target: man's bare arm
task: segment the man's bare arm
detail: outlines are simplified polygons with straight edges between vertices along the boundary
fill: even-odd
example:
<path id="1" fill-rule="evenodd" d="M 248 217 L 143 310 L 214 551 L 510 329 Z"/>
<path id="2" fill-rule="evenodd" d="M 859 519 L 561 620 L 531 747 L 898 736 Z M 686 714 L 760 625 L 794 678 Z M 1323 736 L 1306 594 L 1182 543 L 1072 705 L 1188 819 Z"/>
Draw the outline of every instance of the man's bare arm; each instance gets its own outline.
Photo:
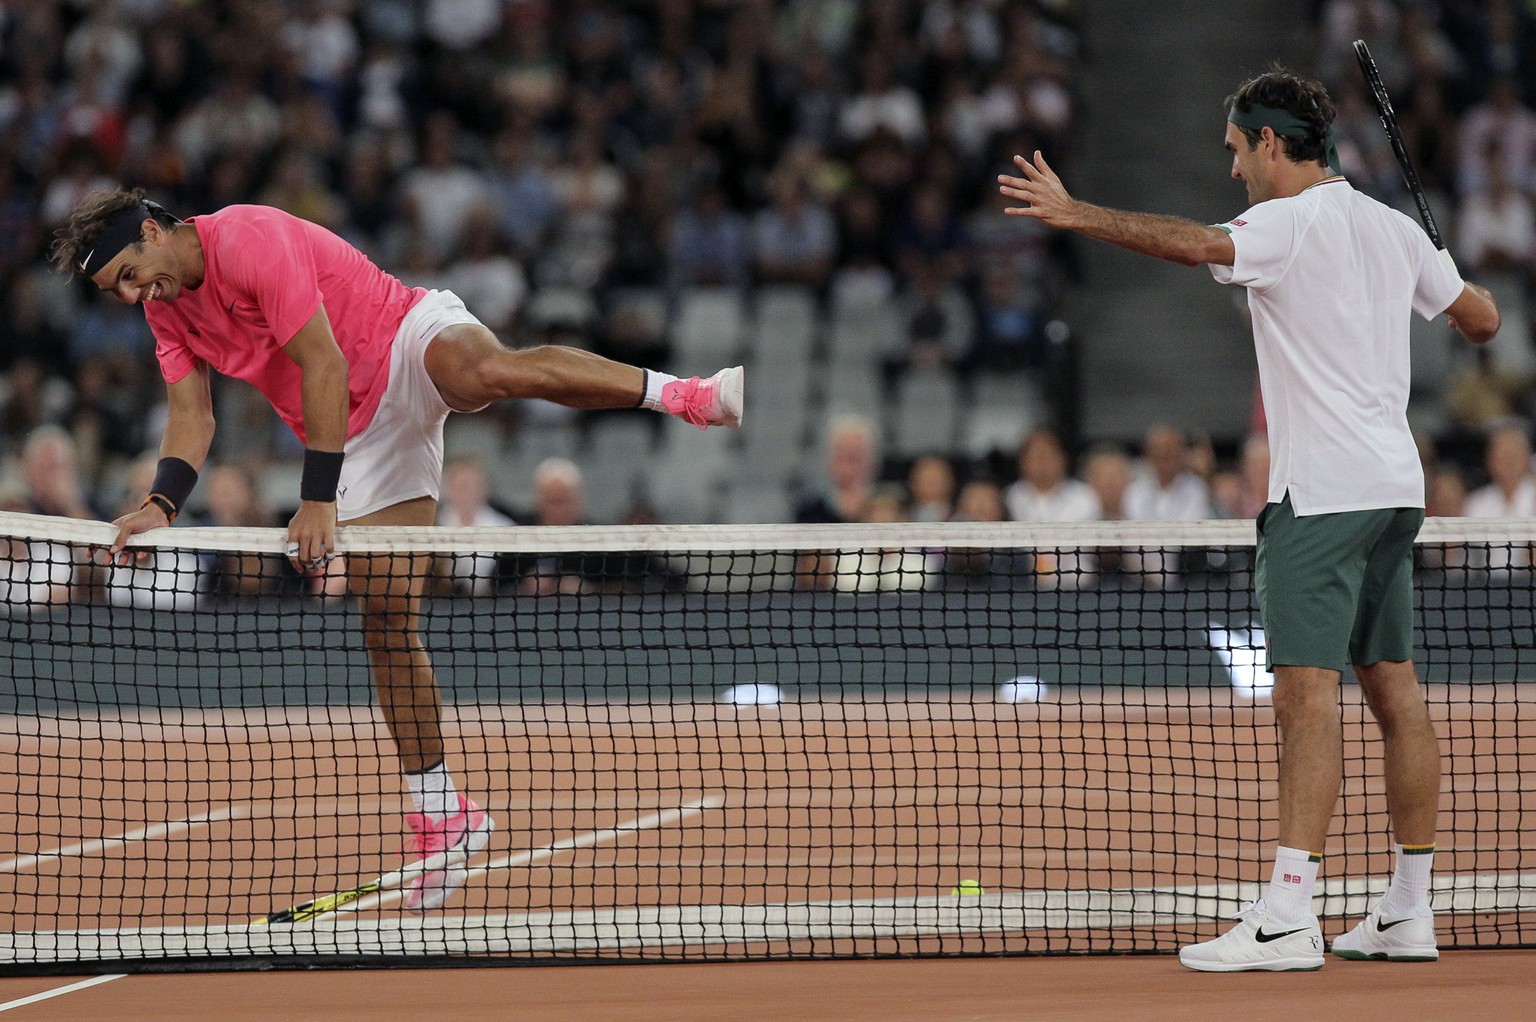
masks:
<path id="1" fill-rule="evenodd" d="M 1501 318 L 1494 299 L 1488 290 L 1476 284 L 1465 281 L 1463 291 L 1446 311 L 1452 327 L 1462 334 L 1466 339 L 1475 343 L 1483 343 L 1493 338 L 1499 329 Z"/>
<path id="2" fill-rule="evenodd" d="M 306 447 L 317 450 L 339 452 L 345 445 L 349 413 L 348 364 L 333 335 L 323 304 L 284 347 L 284 353 L 301 369 L 302 405 Z"/>
<path id="3" fill-rule="evenodd" d="M 1069 230 L 1149 256 L 1189 266 L 1205 264 L 1232 265 L 1236 251 L 1229 235 L 1220 228 L 1177 217 L 1122 211 L 1074 200 L 1038 150 L 1033 163 L 1021 156 L 1014 157 L 1023 177 L 999 175 L 999 190 L 1004 196 L 1022 201 L 1028 205 L 1004 209 L 1005 214 L 1031 217 L 1051 226 Z"/>
<path id="4" fill-rule="evenodd" d="M 309 452 L 329 452 L 335 456 L 344 450 L 350 409 L 347 361 L 334 336 L 323 304 L 284 347 L 284 353 L 300 367 L 302 407 L 306 447 Z M 290 562 L 302 573 L 320 573 L 336 548 L 337 506 L 335 493 L 327 499 L 301 499 L 299 510 L 289 524 Z M 317 455 L 306 452 L 306 479 L 310 460 Z"/>

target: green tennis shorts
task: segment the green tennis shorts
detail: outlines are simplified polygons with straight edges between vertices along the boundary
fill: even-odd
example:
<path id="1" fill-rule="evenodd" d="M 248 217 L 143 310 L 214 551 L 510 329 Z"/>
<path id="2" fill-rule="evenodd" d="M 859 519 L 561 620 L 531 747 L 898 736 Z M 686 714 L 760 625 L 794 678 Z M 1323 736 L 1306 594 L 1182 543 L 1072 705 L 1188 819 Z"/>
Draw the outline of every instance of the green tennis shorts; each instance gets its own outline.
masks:
<path id="1" fill-rule="evenodd" d="M 1268 504 L 1258 517 L 1255 586 L 1268 648 L 1268 666 L 1304 666 L 1341 670 L 1347 666 L 1410 660 L 1413 652 L 1413 543 L 1425 516 L 1421 508 L 1378 509 L 1297 517 L 1287 494 L 1281 502 Z"/>

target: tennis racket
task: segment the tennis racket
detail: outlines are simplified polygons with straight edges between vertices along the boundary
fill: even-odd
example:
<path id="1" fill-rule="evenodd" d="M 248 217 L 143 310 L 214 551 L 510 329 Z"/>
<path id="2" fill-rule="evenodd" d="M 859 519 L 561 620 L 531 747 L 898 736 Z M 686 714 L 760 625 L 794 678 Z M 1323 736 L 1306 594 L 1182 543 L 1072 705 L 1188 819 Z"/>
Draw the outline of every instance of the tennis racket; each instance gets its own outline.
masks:
<path id="1" fill-rule="evenodd" d="M 1407 151 L 1388 95 L 1376 65 L 1364 40 L 1356 40 L 1353 44 L 1356 56 L 1407 186 L 1411 192 L 1425 230 L 1436 249 L 1444 251 L 1446 247 Z"/>
<path id="2" fill-rule="evenodd" d="M 319 897 L 280 911 L 276 911 L 252 921 L 252 926 L 286 924 L 306 921 L 341 908 L 369 894 L 401 888 L 422 875 L 463 865 L 472 855 L 465 842 L 458 847 L 407 864 L 399 869 L 384 874 L 355 888 Z"/>

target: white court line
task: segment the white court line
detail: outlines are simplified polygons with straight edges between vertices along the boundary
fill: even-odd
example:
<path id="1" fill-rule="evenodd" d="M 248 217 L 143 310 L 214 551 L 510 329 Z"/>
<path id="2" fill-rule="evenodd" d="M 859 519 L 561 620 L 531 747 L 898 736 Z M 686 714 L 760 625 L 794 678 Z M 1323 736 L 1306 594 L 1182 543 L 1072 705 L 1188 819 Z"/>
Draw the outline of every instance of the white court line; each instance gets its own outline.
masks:
<path id="1" fill-rule="evenodd" d="M 583 833 L 533 850 L 509 854 L 468 869 L 466 883 L 493 871 L 537 863 L 550 859 L 563 852 L 604 843 L 638 831 L 660 828 L 724 805 L 724 798 L 711 796 L 681 806 L 644 815 L 611 828 Z M 316 924 L 332 920 L 341 913 L 363 911 L 375 908 L 385 908 L 404 897 L 404 890 L 396 890 L 370 895 L 339 909 L 329 917 L 317 917 Z"/>
<path id="2" fill-rule="evenodd" d="M 80 981 L 0 1004 L 0 1012 L 7 1011 L 85 989 L 118 979 L 124 978 L 126 974 L 105 974 Z"/>
<path id="3" fill-rule="evenodd" d="M 195 827 L 240 818 L 249 812 L 245 806 L 229 806 L 222 809 L 140 828 L 112 837 L 81 842 L 40 853 L 15 857 L 0 862 L 0 873 L 21 871 L 49 861 L 71 856 L 84 856 L 109 848 L 123 846 L 131 842 L 153 840 L 188 831 Z"/>

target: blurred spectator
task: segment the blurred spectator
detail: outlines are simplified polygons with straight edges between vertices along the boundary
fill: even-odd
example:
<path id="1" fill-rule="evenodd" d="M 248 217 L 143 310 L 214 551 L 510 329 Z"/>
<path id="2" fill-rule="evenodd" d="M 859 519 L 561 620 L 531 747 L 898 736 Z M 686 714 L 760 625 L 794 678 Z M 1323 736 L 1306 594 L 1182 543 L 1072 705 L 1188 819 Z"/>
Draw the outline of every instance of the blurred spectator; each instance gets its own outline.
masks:
<path id="1" fill-rule="evenodd" d="M 884 129 L 909 146 L 915 146 L 925 139 L 926 126 L 921 100 L 914 91 L 896 79 L 889 56 L 877 51 L 867 51 L 860 60 L 858 68 L 859 87 L 842 107 L 840 118 L 841 133 L 846 140 L 857 143 L 866 139 L 880 129 Z"/>
<path id="2" fill-rule="evenodd" d="M 343 226 L 346 210 L 344 201 L 325 184 L 323 170 L 317 158 L 306 151 L 290 150 L 280 156 L 271 174 L 268 185 L 256 196 L 259 203 L 272 206 L 335 231 Z"/>
<path id="3" fill-rule="evenodd" d="M 1429 477 L 1426 488 L 1426 517 L 1461 517 L 1466 515 L 1466 505 L 1468 490 L 1465 475 L 1459 467 L 1449 466 L 1437 470 Z"/>
<path id="4" fill-rule="evenodd" d="M 1531 468 L 1532 448 L 1526 429 L 1523 425 L 1510 424 L 1494 428 L 1488 435 L 1485 459 L 1485 467 L 1491 482 L 1468 495 L 1466 502 L 1466 514 L 1472 517 L 1522 517 L 1536 515 L 1536 476 Z"/>
<path id="5" fill-rule="evenodd" d="M 1099 520 L 1119 521 L 1127 518 L 1125 497 L 1133 477 L 1132 461 L 1120 447 L 1103 443 L 1091 449 L 1085 456 L 1083 462 L 1083 480 L 1092 491 L 1097 501 Z M 1120 580 L 1128 566 L 1125 547 L 1111 546 L 1096 549 L 1092 555 L 1094 567 L 1102 587 L 1105 579 Z"/>
<path id="6" fill-rule="evenodd" d="M 1527 388 L 1525 382 L 1519 374 L 1500 368 L 1496 363 L 1492 352 L 1485 344 L 1474 348 L 1472 362 L 1452 374 L 1447 386 L 1445 401 L 1453 426 L 1465 433 L 1481 435 L 1492 425 L 1523 413 Z"/>
<path id="7" fill-rule="evenodd" d="M 21 358 L 13 364 L 8 375 L 0 380 L 0 423 L 7 446 L 19 450 L 30 434 L 39 427 L 60 417 L 73 401 L 72 389 L 62 379 L 45 375 L 42 365 L 30 358 Z"/>
<path id="8" fill-rule="evenodd" d="M 500 336 L 508 334 L 528 292 L 527 279 L 521 265 L 511 254 L 497 232 L 494 215 L 488 207 L 472 213 L 466 225 L 462 251 L 442 273 L 442 284 L 459 296 L 481 322 Z"/>
<path id="9" fill-rule="evenodd" d="M 797 179 L 781 178 L 774 183 L 772 204 L 757 213 L 753 226 L 752 250 L 757 280 L 769 283 L 792 283 L 819 286 L 824 282 L 831 267 L 837 244 L 837 229 L 831 212 L 811 195 L 809 183 Z"/>
<path id="10" fill-rule="evenodd" d="M 828 431 L 825 450 L 824 485 L 819 491 L 802 499 L 796 507 L 794 520 L 802 524 L 855 522 L 863 520 L 879 466 L 874 426 L 861 416 L 845 416 L 834 420 Z"/>
<path id="11" fill-rule="evenodd" d="M 154 340 L 140 309 L 117 302 L 91 301 L 81 309 L 66 342 L 70 361 L 78 367 L 92 361 L 104 360 L 119 366 L 132 365 L 146 365 L 153 356 Z"/>
<path id="12" fill-rule="evenodd" d="M 73 594 L 72 584 L 76 569 L 77 553 L 65 544 L 0 536 L 0 618 L 21 616 L 49 606 L 69 603 Z M 21 493 L 0 493 L 0 511 L 27 513 L 31 508 Z"/>
<path id="13" fill-rule="evenodd" d="M 66 431 L 57 425 L 48 424 L 35 428 L 23 444 L 21 455 L 23 478 L 27 488 L 24 500 L 31 513 L 81 519 L 94 519 L 102 517 L 90 506 L 79 471 L 74 441 Z"/>
<path id="14" fill-rule="evenodd" d="M 1536 166 L 1536 114 L 1520 98 L 1516 81 L 1503 76 L 1494 82 L 1486 99 L 1468 110 L 1461 121 L 1458 166 L 1458 183 L 1463 194 L 1489 190 L 1493 181 L 1491 162 L 1496 159 L 1502 166 L 1504 178 L 1518 190 L 1529 190 L 1536 181 L 1532 176 Z"/>
<path id="15" fill-rule="evenodd" d="M 534 499 L 533 523 L 542 526 L 573 526 L 586 524 L 582 473 L 574 463 L 565 458 L 548 458 L 537 466 L 533 475 Z M 587 555 L 550 553 L 522 559 L 518 592 L 525 595 L 571 595 L 591 591 L 593 582 L 587 577 Z"/>
<path id="16" fill-rule="evenodd" d="M 1485 187 L 1470 189 L 1462 198 L 1457 235 L 1459 256 L 1469 270 L 1480 272 L 1515 270 L 1523 274 L 1528 272 L 1529 261 L 1536 252 L 1536 217 L 1530 197 L 1516 187 L 1508 175 L 1509 168 L 1498 155 L 1499 143 L 1492 143 L 1489 148 Z"/>
<path id="17" fill-rule="evenodd" d="M 1184 521 L 1203 520 L 1211 517 L 1210 495 L 1205 482 L 1188 468 L 1188 449 L 1182 432 L 1171 426 L 1159 424 L 1150 428 L 1144 438 L 1142 452 L 1145 471 L 1132 480 L 1125 494 L 1126 517 L 1132 520 L 1151 521 Z"/>
<path id="18" fill-rule="evenodd" d="M 954 512 L 955 486 L 954 470 L 947 458 L 933 455 L 916 458 L 909 470 L 907 484 L 911 499 L 908 512 L 911 522 L 940 522 L 950 520 Z"/>
<path id="19" fill-rule="evenodd" d="M 551 185 L 562 214 L 550 250 L 544 257 L 554 282 L 589 287 L 599 280 L 611 255 L 616 216 L 626 196 L 626 184 L 621 170 L 609 160 L 602 137 L 592 129 L 576 132 L 568 144 L 568 159 L 551 170 Z"/>
<path id="20" fill-rule="evenodd" d="M 495 527 L 515 524 L 513 519 L 489 504 L 490 486 L 484 462 L 474 455 L 460 455 L 448 459 L 444 466 L 437 524 L 452 527 Z M 446 556 L 445 570 L 455 592 L 461 595 L 487 596 L 495 593 L 499 575 L 499 558 L 491 553 L 465 552 Z"/>
<path id="21" fill-rule="evenodd" d="M 133 366 L 131 361 L 109 362 L 103 359 L 92 359 L 81 364 L 76 376 L 74 400 L 59 420 L 73 439 L 83 487 L 87 493 L 101 493 L 108 480 L 123 464 L 141 451 L 143 446 L 138 421 L 133 418 L 132 395 L 126 393 L 117 376 L 123 365 Z"/>
<path id="22" fill-rule="evenodd" d="M 1268 502 L 1270 455 L 1266 435 L 1253 434 L 1244 439 L 1236 471 L 1217 473 L 1212 482 L 1213 511 L 1221 518 L 1256 519 Z"/>
<path id="23" fill-rule="evenodd" d="M 264 503 L 251 470 L 237 465 L 219 464 L 206 471 L 202 486 L 208 525 L 227 528 L 272 528 L 284 524 Z M 287 565 L 286 560 L 272 555 L 243 551 L 229 551 L 210 554 L 204 565 L 206 591 L 222 596 L 250 597 L 275 592 Z M 343 558 L 337 558 L 326 577 L 339 575 L 344 587 L 345 578 Z M 343 564 L 340 571 L 333 570 L 337 563 Z M 328 595 L 340 595 L 327 590 Z"/>
<path id="24" fill-rule="evenodd" d="M 1086 484 L 1070 476 L 1070 460 L 1061 440 L 1053 431 L 1041 429 L 1034 432 L 1025 438 L 1018 454 L 1019 479 L 1004 491 L 1005 503 L 1011 520 L 1023 522 L 1088 521 L 1096 520 L 1099 514 L 1098 499 Z"/>
<path id="25" fill-rule="evenodd" d="M 679 213 L 669 233 L 668 257 L 672 274 L 670 283 L 674 286 L 721 285 L 740 287 L 746 283 L 749 263 L 749 250 L 746 224 L 742 217 L 727 205 L 725 193 L 716 185 L 703 187 L 692 204 Z"/>
<path id="26" fill-rule="evenodd" d="M 1002 522 L 1008 520 L 1002 490 L 993 481 L 983 479 L 968 481 L 960 490 L 955 503 L 955 510 L 950 520 L 968 522 Z"/>
<path id="27" fill-rule="evenodd" d="M 1060 439 L 1053 431 L 1041 429 L 1025 437 L 1018 456 L 1019 479 L 1005 490 L 1005 502 L 1011 519 L 1018 522 L 1093 521 L 1099 516 L 1098 499 L 1086 484 L 1070 476 L 1070 459 Z M 1074 551 L 1039 550 L 1034 553 L 1032 564 L 1036 585 L 1046 589 L 1083 587 L 1091 582 L 1094 570 L 1093 554 Z"/>
<path id="28" fill-rule="evenodd" d="M 824 482 L 817 491 L 801 498 L 794 509 L 794 521 L 803 524 L 837 524 L 864 521 L 879 468 L 874 425 L 862 416 L 846 415 L 834 420 L 829 426 L 825 443 Z M 817 590 L 833 588 L 838 573 L 836 556 L 808 550 L 797 557 L 795 586 L 800 589 Z"/>
<path id="29" fill-rule="evenodd" d="M 1092 448 L 1083 459 L 1083 479 L 1097 500 L 1098 519 L 1108 521 L 1128 519 L 1125 502 L 1126 494 L 1132 480 L 1132 460 L 1117 446 L 1105 444 Z"/>
<path id="30" fill-rule="evenodd" d="M 359 39 L 339 0 L 298 0 L 283 30 L 282 42 L 295 55 L 305 86 L 338 98 L 348 86 L 351 73 L 358 60 L 360 51 Z"/>
<path id="31" fill-rule="evenodd" d="M 977 301 L 977 326 L 968 361 L 977 368 L 1000 369 L 1038 368 L 1044 361 L 1045 347 L 1040 296 L 1021 285 L 1016 274 L 1005 266 L 987 265 L 982 270 L 981 285 Z"/>
<path id="32" fill-rule="evenodd" d="M 543 244 L 560 212 L 560 204 L 550 172 L 544 165 L 529 133 L 510 129 L 497 136 L 494 148 L 495 161 L 486 177 L 490 200 L 502 237 L 519 253 L 525 256 L 535 253 Z"/>
<path id="33" fill-rule="evenodd" d="M 837 559 L 835 589 L 844 592 L 875 592 L 919 590 L 926 586 L 930 575 L 938 570 L 940 561 L 935 556 L 920 550 L 887 547 L 866 549 L 839 555 Z M 866 505 L 865 522 L 883 524 L 910 521 L 906 493 L 900 485 L 886 483 L 873 491 Z"/>
<path id="34" fill-rule="evenodd" d="M 214 86 L 214 91 L 198 101 L 179 123 L 175 141 L 188 166 L 196 173 L 208 167 L 220 156 L 235 155 L 254 164 L 264 157 L 280 135 L 281 121 L 279 107 L 260 92 L 258 75 L 248 67 L 228 67 Z"/>
<path id="35" fill-rule="evenodd" d="M 1488 437 L 1484 464 L 1491 482 L 1469 493 L 1465 503 L 1465 515 L 1476 518 L 1528 517 L 1536 515 L 1536 476 L 1532 464 L 1532 448 L 1526 425 L 1509 424 L 1492 429 Z M 1489 544 L 1479 567 L 1506 574 L 1510 569 L 1524 569 L 1532 566 L 1531 551 L 1529 546 Z"/>
<path id="36" fill-rule="evenodd" d="M 428 115 L 421 137 L 419 164 L 402 177 L 399 188 L 400 201 L 413 233 L 435 259 L 444 260 L 460 246 L 467 225 L 475 211 L 490 206 L 490 194 L 484 180 L 460 160 L 460 125 L 451 112 L 439 109 Z"/>
<path id="37" fill-rule="evenodd" d="M 1167 425 L 1153 425 L 1145 435 L 1142 448 L 1143 470 L 1130 484 L 1125 494 L 1125 508 L 1129 519 L 1139 521 L 1193 521 L 1211 518 L 1213 513 L 1207 483 L 1188 468 L 1189 452 L 1182 431 Z M 1124 564 L 1127 571 L 1139 573 L 1143 584 L 1153 588 L 1169 588 L 1179 574 L 1187 555 L 1181 548 L 1146 549 L 1126 553 Z"/>
<path id="38" fill-rule="evenodd" d="M 963 225 L 950 208 L 949 201 L 940 188 L 932 183 L 923 183 L 914 190 L 906 215 L 898 229 L 896 237 L 902 273 L 909 282 L 932 280 L 935 286 L 941 287 L 962 281 L 969 268 L 969 251 Z"/>

